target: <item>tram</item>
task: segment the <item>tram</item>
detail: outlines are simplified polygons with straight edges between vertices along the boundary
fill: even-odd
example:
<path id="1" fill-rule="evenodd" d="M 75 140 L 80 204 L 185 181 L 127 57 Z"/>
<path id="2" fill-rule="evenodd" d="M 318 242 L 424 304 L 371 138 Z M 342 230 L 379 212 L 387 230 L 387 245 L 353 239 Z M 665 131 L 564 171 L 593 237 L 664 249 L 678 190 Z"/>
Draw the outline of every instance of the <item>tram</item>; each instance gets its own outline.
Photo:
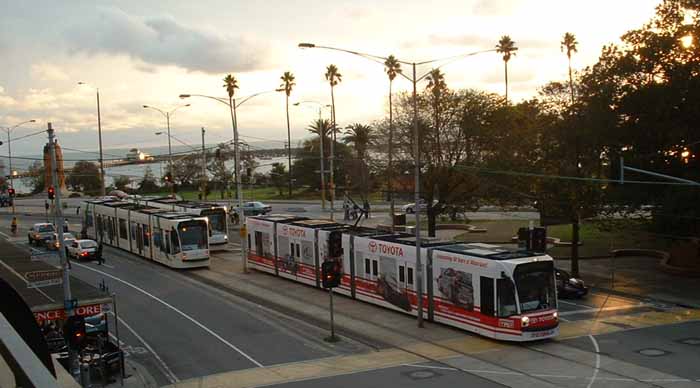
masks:
<path id="1" fill-rule="evenodd" d="M 83 222 L 83 232 L 87 237 L 114 247 L 120 248 L 147 259 L 155 261 L 172 268 L 185 268 L 208 267 L 210 262 L 208 232 L 208 219 L 181 212 L 168 210 L 127 201 L 105 199 L 87 201 L 82 204 Z"/>
<path id="2" fill-rule="evenodd" d="M 179 211 L 198 216 L 203 216 L 208 218 L 211 231 L 209 238 L 209 245 L 220 245 L 228 243 L 227 207 L 214 203 L 207 203 L 183 200 L 176 199 L 171 197 L 142 197 L 137 200 L 132 200 L 146 205 L 168 210 Z"/>
<path id="3" fill-rule="evenodd" d="M 553 259 L 546 254 L 521 250 L 513 250 L 490 244 L 445 242 L 426 240 L 421 242 L 423 285 L 423 310 L 428 320 L 452 326 L 491 338 L 509 341 L 529 341 L 555 337 L 559 332 L 556 288 Z M 316 220 L 288 215 L 269 215 L 247 217 L 249 255 L 248 260 L 251 267 L 277 276 L 321 288 L 321 263 L 328 260 L 339 260 L 344 270 L 341 285 L 333 291 L 352 298 L 416 316 L 418 271 L 414 236 L 402 233 L 393 234 L 370 228 L 357 228 L 327 220 Z M 341 233 L 343 252 L 341 257 L 328 257 L 328 241 L 331 233 Z"/>

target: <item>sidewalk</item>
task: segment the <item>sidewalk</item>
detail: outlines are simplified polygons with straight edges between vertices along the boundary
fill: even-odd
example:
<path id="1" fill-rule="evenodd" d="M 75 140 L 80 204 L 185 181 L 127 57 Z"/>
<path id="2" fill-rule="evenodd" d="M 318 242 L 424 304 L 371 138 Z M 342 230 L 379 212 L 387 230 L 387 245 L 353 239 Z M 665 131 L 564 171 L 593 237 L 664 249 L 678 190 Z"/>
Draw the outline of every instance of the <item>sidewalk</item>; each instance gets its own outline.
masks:
<path id="1" fill-rule="evenodd" d="M 685 307 L 700 308 L 700 292 L 698 288 L 698 278 L 684 277 L 664 272 L 660 267 L 660 259 L 648 257 L 611 257 L 599 259 L 579 259 L 580 275 L 588 285 L 600 290 L 652 299 L 658 302 L 670 304 L 675 304 Z M 556 266 L 568 271 L 571 267 L 571 261 L 567 259 L 556 259 Z"/>

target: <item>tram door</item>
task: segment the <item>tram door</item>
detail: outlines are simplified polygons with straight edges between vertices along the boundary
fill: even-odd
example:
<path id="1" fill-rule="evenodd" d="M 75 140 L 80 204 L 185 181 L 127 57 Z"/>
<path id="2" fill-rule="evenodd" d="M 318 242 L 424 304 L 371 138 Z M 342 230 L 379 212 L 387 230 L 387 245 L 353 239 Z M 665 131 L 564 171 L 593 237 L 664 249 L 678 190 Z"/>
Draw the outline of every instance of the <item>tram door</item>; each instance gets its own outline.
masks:
<path id="1" fill-rule="evenodd" d="M 415 288 L 415 280 L 414 276 L 415 271 L 415 267 L 413 263 L 403 262 L 399 262 L 398 283 L 401 290 L 409 290 L 413 291 Z"/>
<path id="2" fill-rule="evenodd" d="M 495 316 L 495 301 L 494 282 L 493 278 L 486 277 L 480 276 L 480 303 L 481 313 L 485 315 L 491 316 Z"/>
<path id="3" fill-rule="evenodd" d="M 262 232 L 258 231 L 254 231 L 255 245 L 255 254 L 261 257 L 265 257 L 263 250 L 263 243 Z"/>
<path id="4" fill-rule="evenodd" d="M 142 225 L 137 223 L 136 226 L 137 230 L 136 231 L 136 235 L 137 247 L 139 254 L 143 256 L 143 249 L 144 245 L 143 238 L 143 230 Z"/>

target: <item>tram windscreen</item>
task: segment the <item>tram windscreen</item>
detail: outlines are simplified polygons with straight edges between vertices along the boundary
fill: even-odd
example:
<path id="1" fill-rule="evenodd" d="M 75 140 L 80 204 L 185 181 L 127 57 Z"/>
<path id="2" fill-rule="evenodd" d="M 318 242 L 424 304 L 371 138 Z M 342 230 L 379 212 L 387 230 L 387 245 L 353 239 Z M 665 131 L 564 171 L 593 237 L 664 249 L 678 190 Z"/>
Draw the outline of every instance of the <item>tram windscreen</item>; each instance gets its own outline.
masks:
<path id="1" fill-rule="evenodd" d="M 519 264 L 514 271 L 514 279 L 516 286 L 519 299 L 521 313 L 547 309 L 556 308 L 556 300 L 553 262 L 549 261 Z"/>
<path id="2" fill-rule="evenodd" d="M 208 218 L 210 227 L 215 234 L 226 234 L 226 211 L 222 208 L 217 208 L 211 210 L 203 211 L 202 214 Z"/>
<path id="3" fill-rule="evenodd" d="M 206 249 L 208 245 L 208 232 L 206 222 L 202 221 L 187 221 L 179 224 L 178 231 L 182 251 L 188 251 L 200 249 Z"/>

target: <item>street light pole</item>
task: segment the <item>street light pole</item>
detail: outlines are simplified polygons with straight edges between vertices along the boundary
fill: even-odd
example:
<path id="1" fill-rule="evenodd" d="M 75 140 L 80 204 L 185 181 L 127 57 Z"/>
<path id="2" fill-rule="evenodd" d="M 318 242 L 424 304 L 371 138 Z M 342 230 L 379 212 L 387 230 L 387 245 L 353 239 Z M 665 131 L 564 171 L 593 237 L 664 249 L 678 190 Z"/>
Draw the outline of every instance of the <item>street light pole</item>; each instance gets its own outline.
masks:
<path id="1" fill-rule="evenodd" d="M 96 93 L 97 112 L 98 126 L 98 134 L 99 156 L 100 173 L 101 187 L 101 195 L 106 196 L 105 178 L 103 158 L 102 135 L 101 130 L 101 112 L 100 101 L 99 88 L 95 87 Z M 93 87 L 93 86 L 81 81 L 82 82 L 78 82 L 78 85 L 84 85 L 88 86 Z"/>
<path id="2" fill-rule="evenodd" d="M 324 140 L 322 124 L 322 110 L 325 106 L 327 108 L 332 106 L 328 104 L 324 105 L 317 101 L 303 101 L 294 103 L 295 106 L 299 106 L 302 104 L 314 104 L 318 106 L 318 120 L 319 142 L 320 166 L 321 189 L 322 205 L 322 209 L 325 213 L 326 207 L 326 195 L 325 174 L 324 151 Z"/>
<path id="3" fill-rule="evenodd" d="M 170 118 L 178 109 L 190 106 L 192 104 L 185 104 L 176 107 L 169 111 L 165 111 L 156 107 L 148 105 L 141 105 L 145 109 L 150 109 L 154 110 L 158 112 L 165 117 L 166 121 L 167 132 L 168 142 L 169 166 L 169 171 L 171 178 L 171 194 L 172 198 L 176 198 L 175 189 L 175 184 L 172 178 L 174 174 L 173 169 L 173 163 L 171 142 L 170 123 Z"/>
<path id="4" fill-rule="evenodd" d="M 206 189 L 207 178 L 206 169 L 206 162 L 205 137 L 205 131 L 204 127 L 201 128 L 202 146 L 202 181 L 201 185 L 202 189 L 202 196 L 206 201 L 206 194 L 207 196 Z"/>

